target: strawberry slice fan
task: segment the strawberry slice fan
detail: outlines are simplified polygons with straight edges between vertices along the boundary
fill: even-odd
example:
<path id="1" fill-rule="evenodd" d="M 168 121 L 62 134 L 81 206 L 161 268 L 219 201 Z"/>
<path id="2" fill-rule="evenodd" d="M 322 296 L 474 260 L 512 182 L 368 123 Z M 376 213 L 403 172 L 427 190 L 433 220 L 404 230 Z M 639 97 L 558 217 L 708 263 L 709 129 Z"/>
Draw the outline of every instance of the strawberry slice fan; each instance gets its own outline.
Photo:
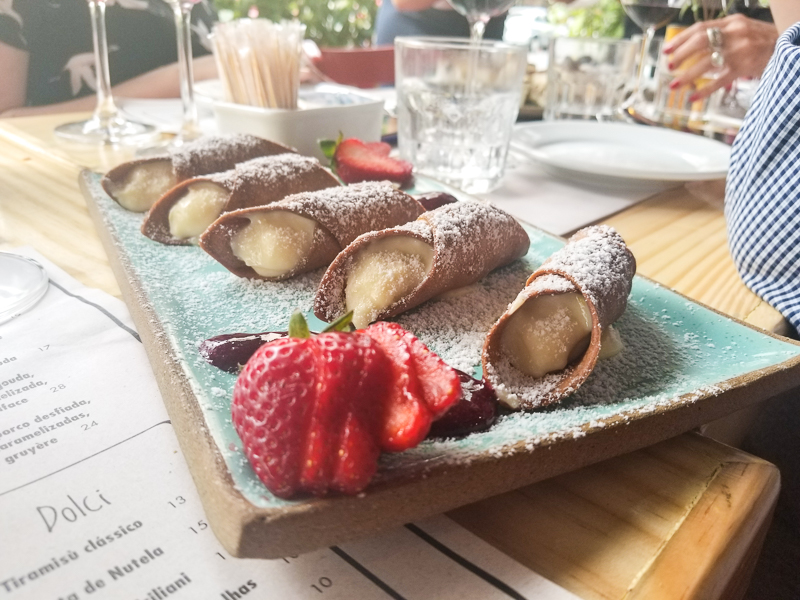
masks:
<path id="1" fill-rule="evenodd" d="M 461 386 L 458 374 L 414 336 L 395 323 L 378 322 L 363 330 L 345 334 L 351 323 L 348 316 L 335 322 L 323 333 L 311 335 L 302 314 L 296 313 L 290 322 L 289 336 L 265 343 L 247 362 L 234 387 L 232 409 L 233 424 L 243 443 L 244 451 L 257 475 L 270 491 L 279 497 L 292 498 L 301 495 L 325 496 L 331 493 L 357 494 L 366 487 L 377 470 L 380 451 L 398 452 L 417 445 L 426 437 L 433 421 L 443 415 L 461 396 Z"/>

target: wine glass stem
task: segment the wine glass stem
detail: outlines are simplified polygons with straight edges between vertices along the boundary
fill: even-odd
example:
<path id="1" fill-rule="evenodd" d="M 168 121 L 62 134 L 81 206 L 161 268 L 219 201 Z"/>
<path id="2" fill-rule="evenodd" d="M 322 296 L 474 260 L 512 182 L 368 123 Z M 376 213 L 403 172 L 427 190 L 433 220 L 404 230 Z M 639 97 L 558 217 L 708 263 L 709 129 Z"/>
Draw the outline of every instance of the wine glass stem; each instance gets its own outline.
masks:
<path id="1" fill-rule="evenodd" d="M 102 127 L 108 127 L 110 121 L 117 117 L 118 110 L 114 102 L 111 89 L 105 17 L 106 0 L 89 0 L 89 8 L 91 17 L 97 84 L 97 104 L 94 113 L 94 119 L 99 122 Z"/>
<path id="2" fill-rule="evenodd" d="M 176 25 L 178 54 L 178 61 L 183 112 L 183 119 L 181 131 L 181 137 L 186 140 L 194 139 L 199 136 L 199 129 L 197 111 L 194 95 L 193 81 L 191 29 L 191 17 L 192 3 L 182 1 L 173 5 Z"/>
<path id="3" fill-rule="evenodd" d="M 651 26 L 645 30 L 640 55 L 638 72 L 633 97 L 635 102 L 642 100 L 644 77 L 644 72 L 647 54 L 655 34 L 655 27 Z"/>
<path id="4" fill-rule="evenodd" d="M 479 18 L 470 22 L 470 39 L 473 44 L 478 44 L 482 41 L 485 31 L 486 25 L 486 21 L 480 18 Z"/>

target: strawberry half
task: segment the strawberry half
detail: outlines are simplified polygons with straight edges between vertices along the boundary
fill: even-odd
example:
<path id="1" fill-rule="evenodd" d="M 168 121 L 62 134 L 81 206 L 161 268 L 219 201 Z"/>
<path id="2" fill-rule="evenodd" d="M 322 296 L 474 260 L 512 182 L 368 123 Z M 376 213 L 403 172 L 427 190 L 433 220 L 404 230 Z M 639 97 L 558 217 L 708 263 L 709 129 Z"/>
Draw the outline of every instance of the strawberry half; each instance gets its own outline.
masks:
<path id="1" fill-rule="evenodd" d="M 340 142 L 337 146 L 333 157 L 337 174 L 347 184 L 365 181 L 376 181 L 389 180 L 404 186 L 411 180 L 413 166 L 409 162 L 389 157 L 386 151 L 387 144 L 378 143 L 368 144 L 354 138 L 349 138 Z"/>

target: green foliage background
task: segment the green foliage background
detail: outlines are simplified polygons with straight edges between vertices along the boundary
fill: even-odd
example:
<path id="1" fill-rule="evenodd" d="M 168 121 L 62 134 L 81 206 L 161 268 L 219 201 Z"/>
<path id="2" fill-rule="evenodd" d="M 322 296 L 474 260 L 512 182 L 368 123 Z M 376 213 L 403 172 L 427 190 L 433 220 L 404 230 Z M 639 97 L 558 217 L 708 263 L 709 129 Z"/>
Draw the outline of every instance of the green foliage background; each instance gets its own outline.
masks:
<path id="1" fill-rule="evenodd" d="M 624 11 L 619 0 L 601 0 L 594 5 L 584 8 L 572 8 L 567 4 L 559 2 L 550 6 L 548 10 L 548 21 L 556 25 L 566 26 L 569 37 L 621 38 L 624 32 Z"/>
<path id="2" fill-rule="evenodd" d="M 371 43 L 377 6 L 376 0 L 214 0 L 218 10 L 230 10 L 235 18 L 246 17 L 251 6 L 257 7 L 260 16 L 275 21 L 283 19 L 296 19 L 306 25 L 307 29 L 306 37 L 315 41 L 319 46 L 330 47 L 355 46 L 365 46 Z"/>

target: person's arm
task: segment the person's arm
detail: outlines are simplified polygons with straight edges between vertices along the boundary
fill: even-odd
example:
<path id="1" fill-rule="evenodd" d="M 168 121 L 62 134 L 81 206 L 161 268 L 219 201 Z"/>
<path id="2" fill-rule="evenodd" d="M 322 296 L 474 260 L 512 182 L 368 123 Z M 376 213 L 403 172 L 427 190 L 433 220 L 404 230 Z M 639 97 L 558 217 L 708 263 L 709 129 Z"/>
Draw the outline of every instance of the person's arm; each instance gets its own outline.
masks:
<path id="1" fill-rule="evenodd" d="M 773 52 L 779 32 L 773 24 L 749 18 L 737 13 L 720 19 L 698 22 L 680 33 L 664 45 L 663 51 L 670 56 L 670 70 L 677 69 L 688 61 L 689 66 L 684 71 L 675 73 L 675 78 L 671 84 L 673 88 L 689 85 L 712 69 L 707 30 L 712 27 L 718 27 L 722 35 L 723 44 L 722 51 L 724 62 L 716 78 L 695 93 L 692 99 L 700 99 L 729 84 L 739 77 L 760 77 Z"/>
<path id="2" fill-rule="evenodd" d="M 27 75 L 29 56 L 27 52 L 4 43 L 0 41 L 0 65 L 2 65 L 2 85 L 0 85 L 0 114 L 9 109 L 25 105 L 27 82 Z"/>
<path id="3" fill-rule="evenodd" d="M 772 0 L 770 3 L 770 10 L 779 33 L 782 33 L 796 23 L 800 22 L 800 1 L 796 0 Z"/>
<path id="4" fill-rule="evenodd" d="M 140 75 L 115 86 L 112 90 L 113 94 L 118 97 L 163 98 L 176 97 L 180 96 L 178 67 L 177 63 L 172 63 Z M 15 98 L 17 104 L 2 105 L 3 89 L 0 85 L 0 116 L 5 117 L 26 116 L 67 112 L 75 112 L 91 110 L 95 107 L 96 99 L 94 95 L 55 104 L 33 107 L 25 107 L 25 87 L 23 83 L 22 90 L 22 98 Z M 216 76 L 216 66 L 212 54 L 193 60 L 194 79 L 198 81 Z M 2 52 L 0 47 L 0 64 L 4 64 Z M 27 65 L 26 59 L 23 75 L 26 79 Z"/>

